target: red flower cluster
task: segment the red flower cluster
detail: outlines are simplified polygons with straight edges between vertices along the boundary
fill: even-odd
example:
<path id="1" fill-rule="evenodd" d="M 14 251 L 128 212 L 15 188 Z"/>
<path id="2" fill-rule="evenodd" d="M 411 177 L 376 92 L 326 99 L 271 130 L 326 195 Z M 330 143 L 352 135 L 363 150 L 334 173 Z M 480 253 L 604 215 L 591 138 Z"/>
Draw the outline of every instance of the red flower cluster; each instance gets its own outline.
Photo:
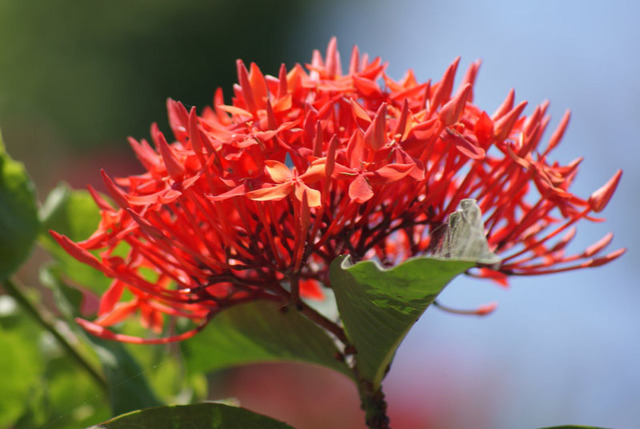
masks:
<path id="1" fill-rule="evenodd" d="M 113 180 L 103 172 L 105 184 L 117 207 L 112 206 L 91 189 L 103 217 L 95 234 L 78 244 L 52 231 L 55 238 L 70 254 L 115 279 L 102 298 L 97 321 L 81 323 L 94 334 L 125 341 L 158 342 L 187 338 L 220 310 L 242 302 L 263 299 L 296 303 L 301 297 L 322 297 L 321 284 L 328 284 L 328 266 L 336 256 L 348 253 L 356 260 L 374 257 L 389 265 L 429 251 L 430 233 L 444 223 L 463 198 L 476 198 L 483 214 L 490 249 L 503 258 L 499 266 L 479 267 L 475 274 L 505 283 L 506 275 L 544 274 L 600 265 L 620 256 L 624 250 L 597 257 L 612 238 L 611 234 L 579 254 L 567 255 L 564 251 L 574 235 L 573 223 L 605 208 L 619 181 L 621 171 L 586 200 L 568 192 L 581 160 L 565 165 L 549 161 L 549 154 L 562 137 L 569 120 L 567 113 L 544 147 L 540 144 L 549 120 L 546 102 L 535 108 L 530 116 L 522 115 L 527 102 L 514 105 L 514 91 L 492 115 L 473 105 L 473 85 L 480 63 L 472 63 L 455 93 L 452 88 L 459 59 L 451 64 L 440 81 L 419 83 L 411 70 L 398 82 L 385 75 L 385 64 L 353 50 L 346 75 L 343 71 L 334 38 L 329 44 L 324 60 L 317 50 L 306 69 L 297 63 L 289 72 L 281 65 L 278 77 L 264 76 L 254 63 L 248 70 L 240 59 L 237 63 L 239 84 L 235 85 L 232 104 L 224 104 L 221 90 L 216 91 L 212 108 L 205 108 L 200 115 L 172 100 L 168 100 L 169 121 L 176 141 L 170 144 L 154 124 L 151 130 L 152 143 L 130 139 L 132 147 L 147 173 Z M 190 318 L 201 325 L 194 330 L 168 338 L 142 340 L 111 333 L 105 328 L 124 319 L 137 311 L 146 325 L 160 332 L 165 316 Z M 124 241 L 129 251 L 123 258 L 114 250 Z M 127 302 L 119 302 L 127 288 L 134 297 Z M 100 250 L 98 258 L 88 251 Z"/>

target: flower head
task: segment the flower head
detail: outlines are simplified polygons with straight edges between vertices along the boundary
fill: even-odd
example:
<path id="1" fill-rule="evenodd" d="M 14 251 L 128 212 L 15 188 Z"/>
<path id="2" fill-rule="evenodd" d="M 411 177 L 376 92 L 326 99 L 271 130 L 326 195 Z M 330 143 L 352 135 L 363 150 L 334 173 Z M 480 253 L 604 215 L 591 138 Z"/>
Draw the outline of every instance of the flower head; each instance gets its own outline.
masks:
<path id="1" fill-rule="evenodd" d="M 115 279 L 102 298 L 97 321 L 81 323 L 97 335 L 126 341 L 157 342 L 186 338 L 194 333 L 220 310 L 245 301 L 267 299 L 285 303 L 304 297 L 322 297 L 321 284 L 328 285 L 328 266 L 335 257 L 348 252 L 354 259 L 375 258 L 389 265 L 429 251 L 433 231 L 440 227 L 463 199 L 474 198 L 482 211 L 489 249 L 501 257 L 500 264 L 478 267 L 472 274 L 505 283 L 507 275 L 535 275 L 600 265 L 622 254 L 623 250 L 599 256 L 611 239 L 610 235 L 578 254 L 564 252 L 574 235 L 573 224 L 603 210 L 615 190 L 621 171 L 586 200 L 569 191 L 581 159 L 563 166 L 549 157 L 561 139 L 569 120 L 568 112 L 544 145 L 543 136 L 549 122 L 547 102 L 535 108 L 529 117 L 523 114 L 527 102 L 516 104 L 513 90 L 492 115 L 473 104 L 473 86 L 480 62 L 472 62 L 457 90 L 453 86 L 459 58 L 452 63 L 439 81 L 419 83 L 411 70 L 398 81 L 385 75 L 385 63 L 353 51 L 345 74 L 333 38 L 324 59 L 317 50 L 306 68 L 298 64 L 288 71 L 282 66 L 277 77 L 265 76 L 256 65 L 237 62 L 239 84 L 234 86 L 232 103 L 225 105 L 221 90 L 216 91 L 212 108 L 204 108 L 200 114 L 173 100 L 168 101 L 169 121 L 174 137 L 171 144 L 155 124 L 151 129 L 152 142 L 129 140 L 146 174 L 114 179 L 102 174 L 115 207 L 91 190 L 103 217 L 95 234 L 78 244 L 52 231 L 53 236 L 72 255 Z M 165 317 L 189 318 L 200 324 L 197 329 L 169 339 L 138 340 L 112 333 L 105 328 L 137 312 L 148 327 L 160 331 Z M 125 242 L 128 254 L 119 257 L 114 250 Z M 126 288 L 134 299 L 120 303 Z"/>

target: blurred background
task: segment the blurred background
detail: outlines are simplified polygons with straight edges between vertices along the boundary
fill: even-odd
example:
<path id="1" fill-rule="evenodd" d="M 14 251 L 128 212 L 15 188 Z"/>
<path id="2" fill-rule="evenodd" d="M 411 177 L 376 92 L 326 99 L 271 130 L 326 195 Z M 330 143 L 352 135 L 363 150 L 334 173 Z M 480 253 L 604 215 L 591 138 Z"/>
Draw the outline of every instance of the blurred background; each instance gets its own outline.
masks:
<path id="1" fill-rule="evenodd" d="M 395 428 L 531 428 L 570 423 L 620 428 L 640 428 L 640 300 L 638 252 L 640 233 L 636 216 L 639 206 L 640 67 L 640 2 L 617 0 L 608 2 L 435 1 L 407 0 L 294 1 L 146 0 L 135 1 L 53 0 L 42 1 L 0 0 L 0 125 L 9 153 L 26 164 L 43 197 L 61 179 L 76 187 L 99 183 L 99 167 L 116 176 L 139 171 L 125 136 L 146 137 L 152 121 L 167 131 L 165 105 L 167 96 L 200 108 L 211 103 L 214 89 L 220 85 L 228 98 L 235 78 L 235 58 L 257 62 L 265 73 L 276 74 L 280 63 L 308 62 L 313 48 L 324 49 L 331 36 L 336 36 L 344 58 L 353 45 L 390 63 L 387 72 L 396 79 L 412 67 L 420 80 L 439 79 L 451 60 L 462 55 L 461 71 L 474 59 L 484 60 L 475 89 L 475 104 L 492 113 L 513 86 L 518 101 L 529 100 L 528 114 L 543 100 L 551 100 L 552 130 L 568 107 L 573 111 L 572 121 L 554 157 L 564 163 L 580 156 L 586 157 L 572 191 L 584 198 L 608 180 L 619 167 L 625 169 L 621 185 L 605 213 L 605 224 L 580 224 L 574 250 L 582 249 L 612 230 L 616 235 L 612 248 L 628 247 L 626 256 L 602 268 L 528 279 L 513 277 L 509 291 L 483 281 L 459 278 L 442 295 L 441 302 L 461 309 L 497 300 L 499 309 L 484 319 L 449 315 L 434 309 L 426 313 L 401 346 L 385 385 L 390 415 Z M 235 396 L 248 408 L 280 418 L 300 428 L 363 428 L 355 389 L 343 378 L 320 369 L 297 365 L 262 365 L 228 373 L 211 394 L 215 397 Z"/>

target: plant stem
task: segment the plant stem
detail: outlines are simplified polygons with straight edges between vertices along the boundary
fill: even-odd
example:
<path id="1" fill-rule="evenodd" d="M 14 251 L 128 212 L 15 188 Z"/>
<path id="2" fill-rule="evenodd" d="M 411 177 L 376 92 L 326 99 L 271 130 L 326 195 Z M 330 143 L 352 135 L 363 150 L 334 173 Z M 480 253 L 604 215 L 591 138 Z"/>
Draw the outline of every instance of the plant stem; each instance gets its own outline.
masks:
<path id="1" fill-rule="evenodd" d="M 101 389 L 106 392 L 108 388 L 106 380 L 102 374 L 89 362 L 85 358 L 54 325 L 53 317 L 43 308 L 32 302 L 24 293 L 19 286 L 10 279 L 6 279 L 2 282 L 2 286 L 8 294 L 12 297 L 26 310 L 28 314 L 56 339 L 69 356 L 77 362 L 94 380 Z"/>
<path id="2" fill-rule="evenodd" d="M 309 319 L 318 325 L 327 330 L 337 337 L 344 345 L 345 347 L 349 346 L 349 342 L 347 338 L 343 329 L 337 324 L 331 321 L 311 307 L 304 303 L 304 301 L 299 301 L 299 305 L 298 308 L 301 313 Z"/>
<path id="3" fill-rule="evenodd" d="M 371 429 L 390 429 L 390 421 L 386 413 L 387 409 L 387 405 L 384 394 L 381 386 L 375 389 L 370 381 L 361 379 L 358 376 L 358 390 L 361 401 L 361 407 L 365 413 L 367 427 Z M 355 371 L 357 376 L 357 369 L 356 367 Z"/>

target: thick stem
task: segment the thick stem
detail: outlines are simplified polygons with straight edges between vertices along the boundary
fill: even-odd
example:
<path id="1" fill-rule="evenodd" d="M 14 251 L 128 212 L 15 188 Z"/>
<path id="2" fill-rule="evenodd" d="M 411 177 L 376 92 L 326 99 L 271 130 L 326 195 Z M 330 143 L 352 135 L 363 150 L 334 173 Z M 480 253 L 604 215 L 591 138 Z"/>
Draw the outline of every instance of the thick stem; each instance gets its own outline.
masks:
<path id="1" fill-rule="evenodd" d="M 68 340 L 55 326 L 51 316 L 48 312 L 31 301 L 23 292 L 19 286 L 15 284 L 12 280 L 7 279 L 2 282 L 2 286 L 6 292 L 18 302 L 30 315 L 39 324 L 55 338 L 68 355 L 78 363 L 94 380 L 101 389 L 106 392 L 108 388 L 106 380 L 100 372 L 89 362 L 85 358 Z"/>
<path id="2" fill-rule="evenodd" d="M 375 389 L 370 381 L 359 379 L 358 384 L 358 389 L 361 401 L 361 407 L 365 413 L 367 427 L 371 429 L 390 429 L 390 420 L 387 415 L 387 405 L 384 394 L 382 391 L 382 386 Z"/>

